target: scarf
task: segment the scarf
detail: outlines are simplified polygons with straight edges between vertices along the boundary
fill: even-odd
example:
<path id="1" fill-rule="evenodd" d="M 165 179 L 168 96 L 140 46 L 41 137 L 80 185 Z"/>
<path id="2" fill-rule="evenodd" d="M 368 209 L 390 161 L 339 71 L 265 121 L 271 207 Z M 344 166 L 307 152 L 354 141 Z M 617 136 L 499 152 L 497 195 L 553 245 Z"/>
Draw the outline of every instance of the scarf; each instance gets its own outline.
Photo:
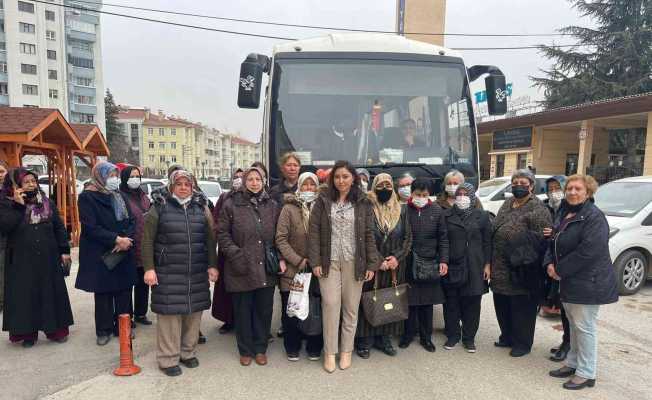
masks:
<path id="1" fill-rule="evenodd" d="M 295 196 L 301 206 L 302 218 L 303 223 L 307 233 L 309 229 L 309 219 L 312 207 L 312 206 L 317 198 L 317 194 L 313 200 L 309 202 L 304 200 L 299 196 L 301 187 L 307 179 L 311 179 L 315 184 L 318 189 L 319 183 L 319 179 L 314 173 L 310 172 L 304 172 L 299 176 L 297 186 L 297 191 L 295 192 Z"/>
<path id="2" fill-rule="evenodd" d="M 476 201 L 475 189 L 473 185 L 469 183 L 465 182 L 465 183 L 460 184 L 456 192 L 456 196 L 460 195 L 462 191 L 466 191 L 466 195 L 470 200 L 470 204 L 468 208 L 464 210 L 458 208 L 457 205 L 454 205 L 456 212 L 461 218 L 463 221 L 471 215 L 475 207 Z"/>
<path id="3" fill-rule="evenodd" d="M 387 234 L 393 230 L 399 222 L 401 214 L 401 205 L 395 192 L 391 176 L 386 173 L 382 173 L 375 176 L 372 185 L 368 194 L 368 197 L 372 204 L 376 222 L 382 233 Z M 383 204 L 379 202 L 375 192 L 376 187 L 380 184 L 388 181 L 392 187 L 392 194 L 389 200 Z"/>
<path id="4" fill-rule="evenodd" d="M 106 187 L 106 183 L 109 176 L 112 172 L 117 171 L 117 167 L 113 164 L 108 162 L 99 162 L 92 168 L 91 175 L 91 180 L 95 190 L 101 193 L 111 195 L 111 201 L 115 217 L 117 221 L 122 221 L 129 218 L 129 212 L 126 204 L 122 196 L 119 191 L 109 191 Z"/>
<path id="5" fill-rule="evenodd" d="M 243 183 L 242 181 L 242 186 L 241 190 L 243 190 L 249 194 L 249 196 L 253 203 L 257 203 L 257 199 L 261 198 L 261 195 L 266 192 L 267 187 L 266 182 L 266 175 L 262 169 L 257 167 L 249 167 L 244 173 L 242 177 Z M 249 174 L 256 173 L 261 177 L 263 182 L 262 189 L 257 193 L 250 191 L 246 186 L 246 181 Z"/>
<path id="6" fill-rule="evenodd" d="M 25 221 L 28 224 L 36 224 L 50 220 L 52 216 L 52 209 L 49 200 L 37 185 L 37 193 L 35 197 L 31 198 L 25 198 L 25 208 L 26 206 Z M 2 193 L 8 197 L 14 197 L 14 186 L 21 187 L 25 177 L 29 175 L 33 176 L 38 183 L 38 177 L 34 172 L 30 171 L 23 167 L 19 167 L 9 171 L 6 176 L 2 186 Z"/>

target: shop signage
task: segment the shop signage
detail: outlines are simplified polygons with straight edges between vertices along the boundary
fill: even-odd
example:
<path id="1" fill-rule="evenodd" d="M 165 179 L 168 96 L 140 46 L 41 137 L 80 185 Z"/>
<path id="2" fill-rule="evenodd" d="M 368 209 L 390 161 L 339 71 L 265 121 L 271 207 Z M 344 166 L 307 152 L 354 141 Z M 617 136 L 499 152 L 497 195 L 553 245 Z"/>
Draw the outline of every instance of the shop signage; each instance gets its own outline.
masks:
<path id="1" fill-rule="evenodd" d="M 524 127 L 507 130 L 494 132 L 493 137 L 493 150 L 505 150 L 531 147 L 532 141 L 532 127 Z"/>

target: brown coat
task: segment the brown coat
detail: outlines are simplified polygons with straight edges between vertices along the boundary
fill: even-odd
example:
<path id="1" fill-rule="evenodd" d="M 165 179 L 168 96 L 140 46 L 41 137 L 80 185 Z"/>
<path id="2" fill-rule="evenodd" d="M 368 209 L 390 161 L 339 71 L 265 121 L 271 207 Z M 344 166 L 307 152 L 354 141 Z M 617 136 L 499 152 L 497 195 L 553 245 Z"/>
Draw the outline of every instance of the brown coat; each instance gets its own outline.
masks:
<path id="1" fill-rule="evenodd" d="M 283 197 L 284 201 L 284 205 L 281 211 L 277 225 L 276 236 L 276 244 L 283 258 L 286 262 L 287 269 L 284 275 L 280 279 L 280 283 L 281 291 L 286 292 L 290 290 L 289 286 L 303 260 L 308 258 L 308 233 L 301 208 L 301 204 L 294 194 L 285 194 Z"/>
<path id="2" fill-rule="evenodd" d="M 244 191 L 238 191 L 228 198 L 219 214 L 218 231 L 218 242 L 220 250 L 224 252 L 226 259 L 224 271 L 227 292 L 244 292 L 276 285 L 277 276 L 266 275 L 265 262 L 264 241 L 274 243 L 278 213 L 276 202 L 271 199 L 267 193 L 263 193 L 257 201 Z M 263 229 L 258 230 L 256 220 L 260 216 Z"/>
<path id="3" fill-rule="evenodd" d="M 366 271 L 377 271 L 381 263 L 381 258 L 377 251 L 373 232 L 374 216 L 371 202 L 364 195 L 354 204 L 355 226 L 355 275 L 358 280 L 364 280 Z M 332 201 L 326 192 L 323 192 L 316 201 L 311 212 L 309 231 L 309 262 L 312 267 L 321 266 L 324 276 L 328 275 L 331 259 L 331 211 Z"/>

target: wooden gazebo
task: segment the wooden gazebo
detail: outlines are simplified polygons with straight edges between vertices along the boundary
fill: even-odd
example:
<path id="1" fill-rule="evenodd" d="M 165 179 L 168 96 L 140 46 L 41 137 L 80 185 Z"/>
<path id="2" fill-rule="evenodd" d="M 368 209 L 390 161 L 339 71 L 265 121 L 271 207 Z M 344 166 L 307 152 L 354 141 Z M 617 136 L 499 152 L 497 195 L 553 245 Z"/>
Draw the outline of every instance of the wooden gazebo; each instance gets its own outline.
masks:
<path id="1" fill-rule="evenodd" d="M 6 160 L 11 167 L 21 166 L 23 155 L 41 155 L 47 157 L 51 197 L 55 198 L 59 211 L 69 230 L 74 244 L 78 243 L 80 231 L 79 216 L 77 207 L 76 176 L 73 157 L 77 156 L 90 166 L 95 164 L 97 156 L 108 156 L 109 152 L 107 144 L 99 129 L 93 125 L 70 125 L 59 111 L 55 109 L 10 107 L 0 107 L 0 159 Z"/>

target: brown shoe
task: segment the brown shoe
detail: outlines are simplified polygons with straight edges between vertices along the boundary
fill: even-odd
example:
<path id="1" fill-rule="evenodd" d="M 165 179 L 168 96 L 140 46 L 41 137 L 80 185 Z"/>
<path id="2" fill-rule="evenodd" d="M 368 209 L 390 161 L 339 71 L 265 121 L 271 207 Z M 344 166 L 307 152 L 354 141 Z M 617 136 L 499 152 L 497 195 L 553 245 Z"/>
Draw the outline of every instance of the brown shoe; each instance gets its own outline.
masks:
<path id="1" fill-rule="evenodd" d="M 324 363 L 323 368 L 329 373 L 333 373 L 336 369 L 336 359 L 335 354 L 325 354 L 324 357 Z"/>
<path id="2" fill-rule="evenodd" d="M 258 365 L 263 366 L 267 364 L 267 358 L 265 354 L 260 353 L 255 356 L 255 361 Z"/>
<path id="3" fill-rule="evenodd" d="M 252 362 L 252 358 L 248 356 L 241 356 L 240 359 L 240 364 L 243 366 L 249 366 Z"/>

